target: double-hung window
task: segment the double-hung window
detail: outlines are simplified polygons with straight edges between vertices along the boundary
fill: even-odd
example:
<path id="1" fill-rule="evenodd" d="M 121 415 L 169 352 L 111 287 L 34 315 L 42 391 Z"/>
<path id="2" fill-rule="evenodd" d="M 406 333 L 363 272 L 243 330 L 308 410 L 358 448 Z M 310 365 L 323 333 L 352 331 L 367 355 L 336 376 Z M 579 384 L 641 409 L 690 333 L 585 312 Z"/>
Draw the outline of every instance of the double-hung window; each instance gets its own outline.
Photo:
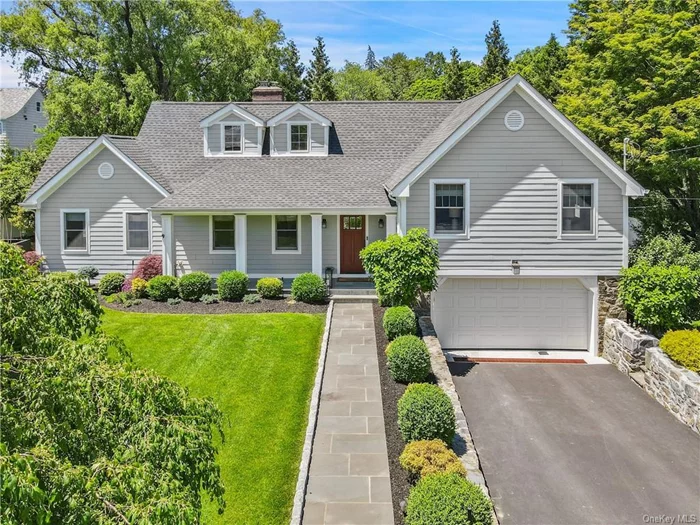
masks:
<path id="1" fill-rule="evenodd" d="M 273 252 L 290 253 L 301 253 L 300 244 L 300 227 L 298 215 L 278 215 L 273 217 Z"/>
<path id="2" fill-rule="evenodd" d="M 468 234 L 469 196 L 469 184 L 467 180 L 433 180 L 431 184 L 431 220 L 432 226 L 431 231 L 433 235 L 464 235 Z"/>
<path id="3" fill-rule="evenodd" d="M 239 124 L 222 124 L 222 149 L 223 153 L 241 153 L 243 146 L 242 142 L 243 136 L 243 127 Z"/>
<path id="4" fill-rule="evenodd" d="M 210 217 L 211 241 L 211 253 L 233 253 L 235 250 L 235 217 L 232 215 L 215 215 Z"/>
<path id="5" fill-rule="evenodd" d="M 572 181 L 563 181 L 560 187 L 560 233 L 562 236 L 591 235 L 595 235 L 596 231 L 596 186 L 594 182 Z"/>
<path id="6" fill-rule="evenodd" d="M 125 212 L 125 247 L 127 252 L 131 252 L 135 251 L 142 252 L 150 250 L 150 237 L 149 216 L 148 212 Z"/>
<path id="7" fill-rule="evenodd" d="M 88 252 L 89 238 L 89 210 L 62 210 L 61 226 L 62 232 L 62 247 L 64 252 Z"/>
<path id="8" fill-rule="evenodd" d="M 290 124 L 289 130 L 290 138 L 290 152 L 309 152 L 309 143 L 308 124 Z"/>

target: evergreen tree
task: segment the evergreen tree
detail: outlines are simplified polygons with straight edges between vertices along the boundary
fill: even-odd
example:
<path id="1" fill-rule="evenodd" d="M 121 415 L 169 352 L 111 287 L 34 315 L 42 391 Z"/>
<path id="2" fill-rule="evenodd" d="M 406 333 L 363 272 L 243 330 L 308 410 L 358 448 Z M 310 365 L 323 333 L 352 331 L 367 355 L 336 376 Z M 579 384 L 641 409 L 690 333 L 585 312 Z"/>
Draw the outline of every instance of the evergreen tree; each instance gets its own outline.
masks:
<path id="1" fill-rule="evenodd" d="M 466 86 L 459 53 L 457 49 L 453 47 L 450 51 L 451 58 L 445 69 L 445 78 L 443 90 L 443 98 L 449 100 L 458 100 L 464 98 Z"/>
<path id="2" fill-rule="evenodd" d="M 288 44 L 281 50 L 280 63 L 280 76 L 279 81 L 282 88 L 284 89 L 285 99 L 292 101 L 304 100 L 308 99 L 307 90 L 303 80 L 303 75 L 306 67 L 300 62 L 300 55 L 297 47 L 293 40 L 290 40 Z"/>
<path id="3" fill-rule="evenodd" d="M 486 85 L 494 84 L 506 78 L 508 74 L 508 68 L 510 60 L 508 56 L 509 50 L 501 31 L 498 20 L 494 20 L 490 30 L 485 37 L 485 41 L 487 48 L 486 54 L 482 62 L 482 82 Z"/>
<path id="4" fill-rule="evenodd" d="M 365 69 L 369 70 L 373 70 L 377 69 L 379 65 L 374 52 L 369 44 L 366 58 L 365 63 Z"/>
<path id="5" fill-rule="evenodd" d="M 313 60 L 311 60 L 306 79 L 306 83 L 311 101 L 331 101 L 336 99 L 333 84 L 333 71 L 330 66 L 330 61 L 325 49 L 325 44 L 322 36 L 316 36 L 317 45 L 312 49 Z"/>
<path id="6" fill-rule="evenodd" d="M 511 63 L 509 69 L 510 74 L 519 73 L 543 95 L 553 102 L 561 94 L 560 78 L 568 63 L 566 48 L 559 43 L 553 33 L 545 45 L 525 50 L 517 54 Z"/>

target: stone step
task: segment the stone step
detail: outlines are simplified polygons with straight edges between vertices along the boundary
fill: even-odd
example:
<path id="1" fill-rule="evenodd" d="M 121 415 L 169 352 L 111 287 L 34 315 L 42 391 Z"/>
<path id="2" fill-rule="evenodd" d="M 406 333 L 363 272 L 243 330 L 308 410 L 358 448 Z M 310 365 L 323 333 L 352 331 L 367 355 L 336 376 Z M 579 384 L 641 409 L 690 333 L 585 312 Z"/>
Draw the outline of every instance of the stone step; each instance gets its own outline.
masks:
<path id="1" fill-rule="evenodd" d="M 330 288 L 330 294 L 344 295 L 367 296 L 372 296 L 376 295 L 376 290 L 373 288 Z"/>
<path id="2" fill-rule="evenodd" d="M 376 295 L 351 295 L 339 294 L 337 295 L 331 295 L 329 298 L 337 303 L 371 303 L 379 301 Z"/>

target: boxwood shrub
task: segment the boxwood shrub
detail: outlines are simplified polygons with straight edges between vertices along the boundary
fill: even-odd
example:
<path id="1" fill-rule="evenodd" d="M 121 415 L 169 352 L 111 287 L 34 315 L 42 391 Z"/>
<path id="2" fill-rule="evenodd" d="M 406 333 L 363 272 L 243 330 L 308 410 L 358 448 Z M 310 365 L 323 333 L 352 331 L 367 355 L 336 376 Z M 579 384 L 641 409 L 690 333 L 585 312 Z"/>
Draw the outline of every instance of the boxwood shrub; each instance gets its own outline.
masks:
<path id="1" fill-rule="evenodd" d="M 421 440 L 412 442 L 407 444 L 399 459 L 401 466 L 414 479 L 437 473 L 454 473 L 465 476 L 467 472 L 457 455 L 440 440 Z"/>
<path id="2" fill-rule="evenodd" d="M 442 389 L 436 385 L 423 383 L 414 383 L 409 385 L 403 395 L 398 402 L 398 423 L 401 434 L 405 442 L 424 440 L 439 439 L 449 445 L 452 441 L 455 433 L 455 415 L 450 399 Z"/>
<path id="3" fill-rule="evenodd" d="M 257 280 L 256 289 L 259 295 L 263 298 L 272 299 L 280 297 L 283 292 L 283 282 L 281 279 L 273 277 L 268 277 Z"/>
<path id="4" fill-rule="evenodd" d="M 207 273 L 196 271 L 181 277 L 178 282 L 178 289 L 180 298 L 187 301 L 198 301 L 203 295 L 207 295 L 211 293 L 211 278 Z"/>
<path id="5" fill-rule="evenodd" d="M 248 275 L 240 271 L 225 271 L 220 274 L 217 280 L 217 288 L 220 299 L 226 301 L 240 301 L 247 292 L 248 291 L 249 281 Z"/>
<path id="6" fill-rule="evenodd" d="M 443 525 L 447 524 L 460 525 L 492 525 L 492 503 L 479 486 L 457 474 L 449 473 L 432 475 L 422 478 L 410 491 L 407 503 L 406 525 Z"/>
<path id="7" fill-rule="evenodd" d="M 660 341 L 659 346 L 671 359 L 680 365 L 694 372 L 700 372 L 700 331 L 696 330 L 680 330 L 667 332 Z"/>
<path id="8" fill-rule="evenodd" d="M 327 291 L 325 283 L 321 277 L 312 273 L 302 273 L 293 280 L 291 287 L 291 295 L 294 300 L 309 303 L 318 303 L 324 301 L 327 296 Z"/>
<path id="9" fill-rule="evenodd" d="M 105 275 L 100 281 L 98 286 L 98 290 L 101 295 L 107 296 L 121 292 L 125 279 L 125 274 L 117 272 L 112 272 Z"/>
<path id="10" fill-rule="evenodd" d="M 415 335 L 417 330 L 416 316 L 411 308 L 407 306 L 397 306 L 386 309 L 383 318 L 383 327 L 388 339 L 392 340 L 400 336 L 407 335 Z"/>
<path id="11" fill-rule="evenodd" d="M 152 278 L 147 284 L 147 291 L 148 295 L 152 300 L 164 302 L 178 297 L 178 280 L 176 277 L 167 275 L 160 275 Z"/>
<path id="12" fill-rule="evenodd" d="M 418 337 L 414 335 L 404 335 L 397 338 L 389 344 L 386 350 L 387 361 L 392 378 L 397 382 L 406 383 L 423 382 L 431 371 L 430 355 L 426 344 Z"/>

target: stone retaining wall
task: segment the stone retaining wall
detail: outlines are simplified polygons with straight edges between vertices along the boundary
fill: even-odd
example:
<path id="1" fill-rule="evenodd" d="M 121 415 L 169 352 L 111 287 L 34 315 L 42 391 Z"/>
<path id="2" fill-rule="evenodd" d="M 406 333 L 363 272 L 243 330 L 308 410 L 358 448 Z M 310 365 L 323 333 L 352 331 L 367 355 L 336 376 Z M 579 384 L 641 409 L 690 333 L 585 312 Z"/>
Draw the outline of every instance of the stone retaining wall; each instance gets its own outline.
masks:
<path id="1" fill-rule="evenodd" d="M 659 339 L 640 333 L 619 319 L 607 319 L 604 328 L 603 357 L 627 375 L 638 373 L 643 376 L 643 386 L 646 392 L 664 406 L 677 418 L 696 432 L 700 434 L 700 375 L 684 368 L 672 361 L 658 346 Z"/>
<path id="2" fill-rule="evenodd" d="M 628 314 L 618 296 L 619 277 L 598 277 L 598 312 L 599 328 L 598 332 L 599 342 L 599 352 L 603 353 L 604 331 L 604 325 L 607 319 L 615 319 L 626 320 Z"/>

